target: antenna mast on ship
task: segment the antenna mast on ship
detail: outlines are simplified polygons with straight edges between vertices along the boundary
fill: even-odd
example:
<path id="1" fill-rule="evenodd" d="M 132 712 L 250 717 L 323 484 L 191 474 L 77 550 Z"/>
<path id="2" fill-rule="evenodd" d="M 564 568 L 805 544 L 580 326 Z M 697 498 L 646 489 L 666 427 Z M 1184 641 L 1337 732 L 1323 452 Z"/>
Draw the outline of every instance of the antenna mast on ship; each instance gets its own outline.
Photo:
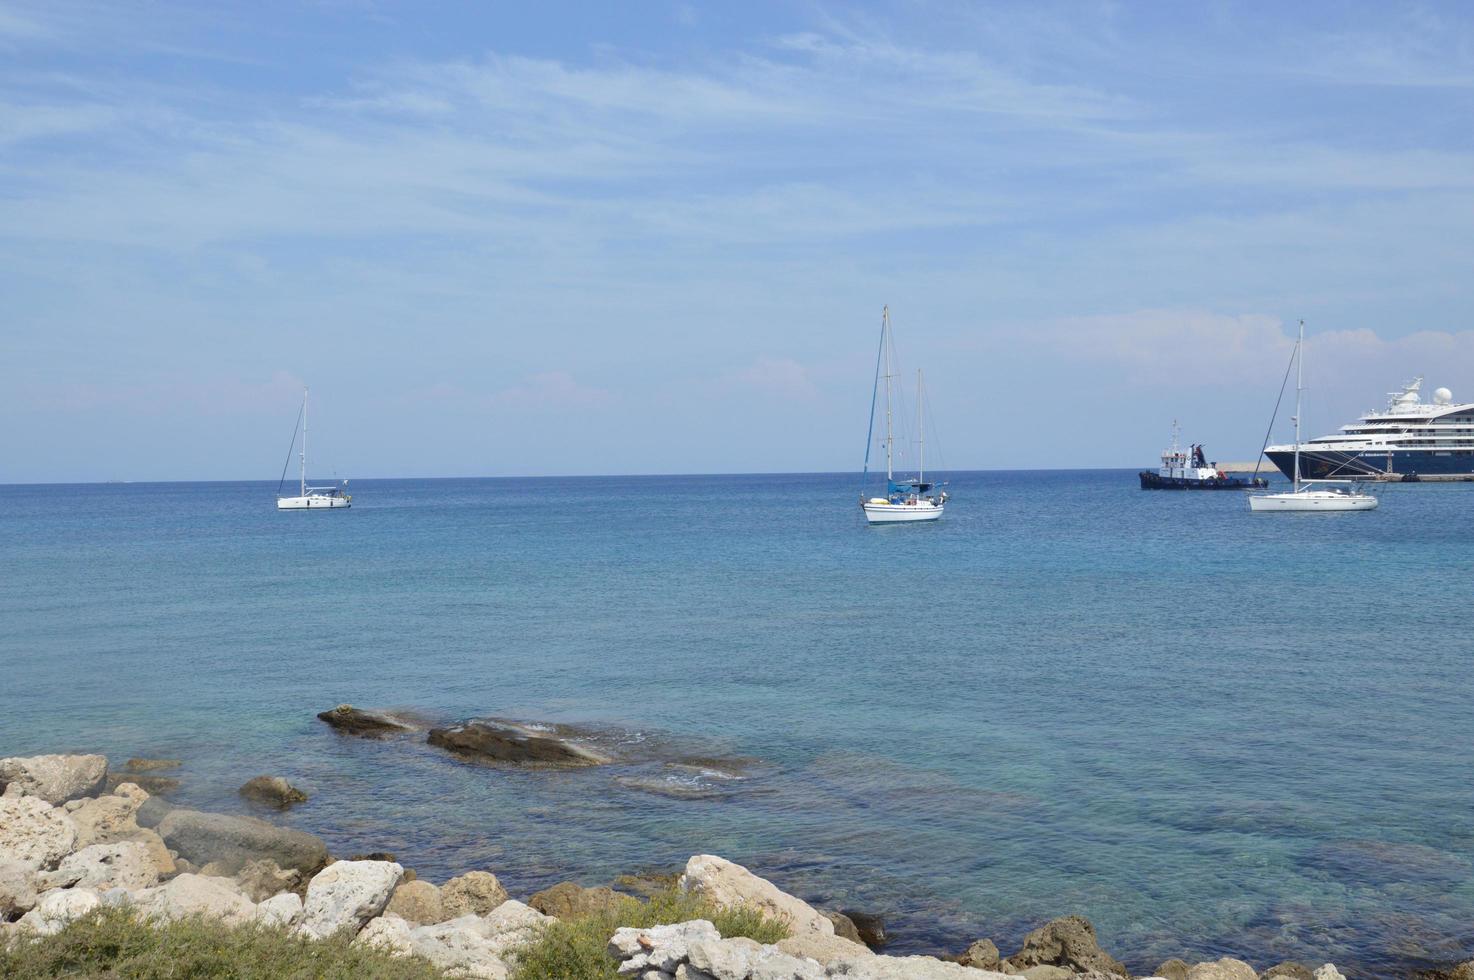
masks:
<path id="1" fill-rule="evenodd" d="M 300 496 L 306 497 L 305 465 L 308 431 L 307 404 L 308 400 L 308 388 L 304 385 L 303 414 L 303 444 L 300 456 L 301 465 L 300 488 Z"/>
<path id="2" fill-rule="evenodd" d="M 1302 318 L 1299 322 L 1299 329 L 1296 350 L 1297 382 L 1297 393 L 1295 423 L 1295 439 L 1293 481 L 1294 491 L 1298 493 L 1300 482 L 1301 418 L 1302 408 L 1304 322 Z"/>
<path id="3" fill-rule="evenodd" d="M 892 365 L 888 305 L 883 307 L 883 346 L 885 358 L 886 424 L 887 491 L 889 495 L 889 486 L 893 479 L 893 458 L 892 411 Z"/>
<path id="4" fill-rule="evenodd" d="M 923 387 L 923 380 L 922 371 L 919 367 L 917 372 L 918 378 L 917 392 L 918 406 L 919 469 L 918 474 L 918 483 L 924 482 L 924 448 L 925 444 L 924 431 L 924 417 L 922 391 Z"/>

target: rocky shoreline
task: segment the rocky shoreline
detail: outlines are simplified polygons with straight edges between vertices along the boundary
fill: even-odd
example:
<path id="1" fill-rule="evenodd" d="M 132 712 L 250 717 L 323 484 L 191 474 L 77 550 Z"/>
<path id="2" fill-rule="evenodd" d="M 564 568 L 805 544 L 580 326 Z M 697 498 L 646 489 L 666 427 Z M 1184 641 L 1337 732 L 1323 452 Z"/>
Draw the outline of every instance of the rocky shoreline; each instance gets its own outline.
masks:
<path id="1" fill-rule="evenodd" d="M 126 906 L 147 917 L 172 918 L 200 914 L 231 924 L 258 922 L 280 925 L 317 939 L 351 930 L 361 943 L 422 956 L 453 975 L 502 978 L 514 968 L 517 952 L 557 920 L 576 920 L 668 886 L 721 906 L 751 908 L 787 926 L 791 936 L 771 945 L 722 936 L 705 919 L 643 929 L 619 929 L 609 936 L 608 952 L 621 962 L 620 975 L 656 980 L 855 977 L 972 980 L 1016 976 L 1037 980 L 1129 978 L 1128 968 L 1101 947 L 1091 924 L 1079 915 L 1055 919 L 1030 932 L 1010 956 L 985 937 L 954 953 L 934 956 L 887 956 L 884 922 L 859 910 L 819 910 L 743 867 L 713 855 L 696 855 L 664 881 L 629 875 L 597 888 L 566 881 L 520 900 L 511 897 L 491 869 L 470 869 L 437 885 L 418 877 L 388 853 L 334 857 L 323 839 L 257 818 L 175 807 L 143 784 L 168 793 L 175 760 L 129 759 L 124 773 L 112 773 L 101 755 L 50 755 L 0 760 L 0 938 L 54 934 L 71 921 L 103 906 Z M 430 730 L 430 742 L 479 764 L 559 768 L 603 764 L 609 755 L 554 728 L 479 720 Z M 1333 964 L 1280 963 L 1261 972 L 1242 960 L 1224 958 L 1202 964 L 1169 958 L 1149 975 L 1170 980 L 1345 980 Z M 344 705 L 318 716 L 342 734 L 372 738 L 421 730 L 410 722 Z M 241 786 L 241 796 L 266 807 L 289 807 L 306 796 L 281 777 L 257 776 Z M 1440 974 L 1450 980 L 1474 980 L 1474 960 Z"/>

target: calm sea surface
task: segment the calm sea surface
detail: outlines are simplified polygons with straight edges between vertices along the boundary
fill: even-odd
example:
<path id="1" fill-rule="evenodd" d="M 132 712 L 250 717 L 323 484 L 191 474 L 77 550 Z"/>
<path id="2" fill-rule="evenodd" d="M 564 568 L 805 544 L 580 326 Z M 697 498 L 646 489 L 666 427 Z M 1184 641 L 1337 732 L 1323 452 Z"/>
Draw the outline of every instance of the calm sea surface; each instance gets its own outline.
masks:
<path id="1" fill-rule="evenodd" d="M 488 866 L 518 895 L 573 876 L 592 885 L 633 870 L 668 868 L 703 850 L 737 859 L 816 903 L 884 912 L 902 951 L 954 950 L 987 935 L 1008 952 L 1027 929 L 1062 913 L 1088 915 L 1106 946 L 1142 973 L 1167 956 L 1331 959 L 1374 976 L 1474 954 L 1474 485 L 1387 486 L 1370 515 L 1249 515 L 1242 494 L 1141 492 L 1131 472 L 956 473 L 953 504 L 938 525 L 865 528 L 853 475 L 356 481 L 350 512 L 276 513 L 270 483 L 0 487 L 0 755 L 69 750 L 184 758 L 180 802 L 239 811 L 234 789 L 255 773 L 282 773 L 314 795 L 282 820 L 324 836 L 336 854 L 386 849 L 431 879 Z M 756 759 L 738 780 L 644 763 L 562 773 L 489 770 L 458 763 L 414 739 L 372 743 L 335 736 L 313 716 L 338 703 L 411 710 L 433 721 L 488 715 L 597 725 L 631 759 L 683 754 Z"/>

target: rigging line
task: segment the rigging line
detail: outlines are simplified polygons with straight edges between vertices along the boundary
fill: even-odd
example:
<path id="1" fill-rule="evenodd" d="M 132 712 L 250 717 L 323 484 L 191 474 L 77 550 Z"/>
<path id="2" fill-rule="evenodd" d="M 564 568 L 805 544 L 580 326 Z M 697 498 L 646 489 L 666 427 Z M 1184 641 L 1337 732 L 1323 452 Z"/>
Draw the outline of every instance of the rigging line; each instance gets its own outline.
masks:
<path id="1" fill-rule="evenodd" d="M 923 391 L 924 410 L 927 418 L 931 420 L 932 442 L 936 443 L 936 457 L 939 464 L 936 468 L 938 472 L 947 473 L 945 465 L 947 461 L 945 453 L 939 437 L 939 431 L 935 419 L 935 415 L 931 408 L 930 392 L 929 388 Z"/>
<path id="2" fill-rule="evenodd" d="M 1300 352 L 1300 344 L 1297 340 L 1287 367 L 1269 424 L 1253 474 L 1253 478 L 1257 479 L 1264 453 L 1272 433 L 1272 429 L 1277 417 L 1278 410 L 1281 404 L 1290 373 Z"/>
<path id="3" fill-rule="evenodd" d="M 279 484 L 277 494 L 280 495 L 283 484 L 284 486 L 285 475 L 290 463 L 292 452 L 295 447 L 296 436 L 300 428 L 302 417 L 302 413 L 305 409 L 305 405 L 299 409 L 299 415 L 293 431 L 293 436 L 286 459 Z"/>
<path id="4" fill-rule="evenodd" d="M 865 493 L 865 485 L 868 479 L 868 465 L 873 444 L 875 408 L 876 406 L 882 358 L 886 339 L 885 335 L 886 331 L 883 329 L 877 356 L 875 375 L 872 386 L 872 397 L 867 435 L 867 443 L 862 474 L 861 495 Z"/>

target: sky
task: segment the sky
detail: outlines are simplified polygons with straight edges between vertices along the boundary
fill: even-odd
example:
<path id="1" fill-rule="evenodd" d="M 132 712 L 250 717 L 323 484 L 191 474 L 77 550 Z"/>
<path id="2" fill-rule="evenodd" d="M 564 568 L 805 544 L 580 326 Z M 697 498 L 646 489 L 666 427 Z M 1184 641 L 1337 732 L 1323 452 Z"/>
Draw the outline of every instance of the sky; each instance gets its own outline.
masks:
<path id="1" fill-rule="evenodd" d="M 312 471 L 317 478 L 858 470 L 864 451 L 881 307 L 890 305 L 901 371 L 927 370 L 929 461 L 953 469 L 1153 466 L 1175 420 L 1217 460 L 1255 457 L 1302 317 L 1306 321 L 1307 435 L 1333 431 L 1414 375 L 1474 401 L 1474 8 L 1461 3 L 734 3 L 113 2 L 0 0 L 0 482 L 266 478 L 279 474 L 305 385 L 311 385 Z"/>

